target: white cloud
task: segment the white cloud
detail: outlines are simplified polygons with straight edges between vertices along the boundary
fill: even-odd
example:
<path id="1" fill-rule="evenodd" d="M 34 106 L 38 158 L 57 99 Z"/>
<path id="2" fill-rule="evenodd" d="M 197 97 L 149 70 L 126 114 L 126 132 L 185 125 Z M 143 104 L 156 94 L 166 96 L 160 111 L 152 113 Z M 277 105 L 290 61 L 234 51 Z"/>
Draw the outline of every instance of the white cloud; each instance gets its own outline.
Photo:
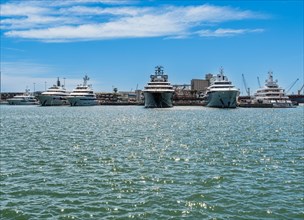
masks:
<path id="1" fill-rule="evenodd" d="M 67 24 L 74 24 L 81 23 L 80 19 L 74 18 L 62 17 L 48 16 L 36 15 L 32 15 L 25 18 L 21 18 L 17 19 L 16 18 L 12 19 L 3 19 L 1 22 L 1 29 L 11 30 L 12 29 L 21 29 L 40 28 L 44 28 L 44 27 L 60 25 Z"/>
<path id="2" fill-rule="evenodd" d="M 229 7 L 223 7 L 207 5 L 201 5 L 199 6 L 176 7 L 170 7 L 166 10 L 168 10 L 167 14 L 173 18 L 177 18 L 180 22 L 184 21 L 185 22 L 212 22 L 214 23 L 235 20 L 241 20 L 245 19 L 258 18 L 262 17 L 261 15 L 254 13 L 250 11 L 243 11 Z"/>
<path id="3" fill-rule="evenodd" d="M 61 12 L 66 13 L 73 13 L 79 15 L 104 15 L 108 14 L 109 15 L 130 16 L 134 16 L 149 12 L 151 9 L 152 8 L 148 8 L 128 7 L 118 7 L 112 8 L 114 7 L 106 8 L 98 7 L 78 6 L 74 6 L 70 8 L 65 8 L 61 10 Z"/>
<path id="4" fill-rule="evenodd" d="M 92 5 L 83 3 L 102 3 L 111 4 L 121 2 L 119 1 L 77 0 L 79 1 L 63 1 L 64 5 L 60 5 L 60 1 L 53 1 L 51 6 L 43 6 L 31 1 L 26 3 L 12 4 L 4 4 L 5 8 L 4 13 L 7 18 L 1 20 L 1 28 L 7 31 L 3 34 L 8 37 L 31 39 L 49 42 L 59 42 L 85 40 L 98 40 L 116 38 L 160 37 L 171 38 L 184 38 L 188 36 L 231 36 L 254 32 L 261 32 L 260 29 L 236 29 L 238 28 L 224 29 L 218 27 L 221 23 L 238 20 L 253 19 L 260 19 L 266 16 L 251 11 L 219 6 L 206 5 L 190 6 L 164 6 L 156 7 L 122 6 L 116 5 L 109 7 Z M 217 26 L 218 30 L 213 31 L 203 28 L 210 25 Z M 196 30 L 201 28 L 201 32 Z M 22 11 L 23 6 L 26 10 Z"/>
<path id="5" fill-rule="evenodd" d="M 104 24 L 94 24 L 75 26 L 62 26 L 53 28 L 33 30 L 21 31 L 11 31 L 6 33 L 7 36 L 17 36 L 23 38 L 37 39 L 47 41 L 81 40 L 94 39 L 128 38 L 135 37 L 150 37 L 165 36 L 176 35 L 183 31 L 182 27 L 165 19 L 156 19 L 152 16 L 147 15 L 142 17 L 125 19 L 113 22 L 109 22 Z"/>
<path id="6" fill-rule="evenodd" d="M 257 33 L 265 31 L 262 29 L 225 29 L 219 28 L 221 29 L 211 30 L 204 30 L 196 32 L 201 36 L 208 37 L 221 37 L 232 36 L 249 33 Z"/>
<path id="7" fill-rule="evenodd" d="M 128 4 L 137 0 L 73 0 L 75 4 L 76 3 L 83 3 L 81 4 L 89 3 L 93 3 L 110 4 Z M 63 1 L 61 0 L 57 0 L 59 4 L 60 3 L 64 3 L 64 0 Z M 71 1 L 66 1 L 65 5 L 66 4 L 71 4 Z"/>
<path id="8" fill-rule="evenodd" d="M 27 4 L 26 4 L 23 2 L 20 3 L 14 3 L 2 4 L 1 7 L 1 16 L 26 16 L 36 14 L 42 14 L 49 13 L 51 9 L 43 7 Z"/>

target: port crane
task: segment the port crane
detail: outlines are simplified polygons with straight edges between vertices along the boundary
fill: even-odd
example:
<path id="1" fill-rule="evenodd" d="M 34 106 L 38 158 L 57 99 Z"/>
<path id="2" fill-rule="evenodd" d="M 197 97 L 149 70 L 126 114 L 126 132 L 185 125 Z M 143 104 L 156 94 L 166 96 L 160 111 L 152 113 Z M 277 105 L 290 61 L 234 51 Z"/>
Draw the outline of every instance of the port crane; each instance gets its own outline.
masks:
<path id="1" fill-rule="evenodd" d="M 259 88 L 261 88 L 260 80 L 259 77 L 257 77 Z"/>
<path id="2" fill-rule="evenodd" d="M 245 89 L 246 92 L 249 97 L 250 95 L 250 88 L 247 87 L 246 81 L 243 73 L 242 76 Z"/>
<path id="3" fill-rule="evenodd" d="M 299 96 L 304 87 L 304 83 L 302 86 L 298 91 L 298 94 Z"/>
<path id="4" fill-rule="evenodd" d="M 297 82 L 299 79 L 296 79 L 288 88 L 286 92 L 286 94 L 290 91 Z"/>

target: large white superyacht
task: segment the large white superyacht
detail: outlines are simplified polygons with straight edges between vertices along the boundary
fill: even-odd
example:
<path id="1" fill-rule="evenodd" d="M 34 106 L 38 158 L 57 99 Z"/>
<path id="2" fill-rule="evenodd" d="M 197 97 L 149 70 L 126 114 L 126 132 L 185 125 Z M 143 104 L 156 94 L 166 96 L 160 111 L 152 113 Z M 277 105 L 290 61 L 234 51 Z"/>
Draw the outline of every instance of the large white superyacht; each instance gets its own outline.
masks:
<path id="1" fill-rule="evenodd" d="M 253 103 L 258 104 L 270 104 L 273 106 L 271 107 L 280 108 L 287 108 L 294 107 L 291 100 L 289 98 L 285 93 L 284 89 L 280 88 L 278 84 L 278 80 L 273 81 L 273 72 L 269 70 L 268 75 L 268 79 L 266 79 L 264 87 L 257 90 L 257 91 L 254 95 Z"/>
<path id="2" fill-rule="evenodd" d="M 143 91 L 144 95 L 144 104 L 146 108 L 164 108 L 173 107 L 173 97 L 174 91 L 173 87 L 168 80 L 168 75 L 165 75 L 162 66 L 156 66 L 155 69 L 155 74 L 150 76 L 150 81 L 145 87 Z"/>
<path id="3" fill-rule="evenodd" d="M 67 105 L 68 103 L 67 97 L 68 95 L 64 86 L 61 86 L 59 79 L 58 77 L 57 82 L 57 84 L 47 89 L 48 90 L 42 93 L 42 94 L 38 96 L 41 106 L 56 106 Z"/>
<path id="4" fill-rule="evenodd" d="M 96 95 L 93 91 L 92 86 L 87 84 L 89 78 L 86 74 L 85 77 L 83 79 L 84 81 L 82 85 L 78 85 L 73 91 L 67 98 L 71 106 L 90 106 L 97 105 L 98 103 L 96 96 Z"/>
<path id="5" fill-rule="evenodd" d="M 34 95 L 30 94 L 28 87 L 25 91 L 26 92 L 22 95 L 17 95 L 12 98 L 7 99 L 8 104 L 13 105 L 35 105 L 39 104 L 38 100 L 36 99 Z"/>
<path id="6" fill-rule="evenodd" d="M 206 92 L 203 98 L 204 105 L 209 106 L 207 107 L 228 108 L 236 108 L 237 106 L 237 97 L 239 94 L 239 89 L 236 88 L 228 79 L 224 74 L 223 72 L 223 68 L 220 68 L 220 73 L 214 76 L 210 79 L 210 84 L 212 84 L 208 87 Z"/>

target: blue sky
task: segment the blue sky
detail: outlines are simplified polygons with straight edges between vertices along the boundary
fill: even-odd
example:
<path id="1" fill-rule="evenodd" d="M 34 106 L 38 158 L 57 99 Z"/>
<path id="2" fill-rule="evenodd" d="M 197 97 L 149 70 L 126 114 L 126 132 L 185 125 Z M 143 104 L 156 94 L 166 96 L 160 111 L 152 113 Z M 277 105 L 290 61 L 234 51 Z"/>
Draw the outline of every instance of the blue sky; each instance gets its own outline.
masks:
<path id="1" fill-rule="evenodd" d="M 152 0 L 148 1 L 130 0 L 34 0 L 1 1 L 1 88 L 2 92 L 23 91 L 27 85 L 32 91 L 35 84 L 35 90 L 44 90 L 46 81 L 47 88 L 55 83 L 57 77 L 65 78 L 67 90 L 71 90 L 82 81 L 84 74 L 88 74 L 95 91 L 111 91 L 115 86 L 121 91 L 143 89 L 156 65 L 163 65 L 172 84 L 190 84 L 191 79 L 202 78 L 208 73 L 217 73 L 221 65 L 230 80 L 244 93 L 242 74 L 244 74 L 248 85 L 254 92 L 258 87 L 257 76 L 263 84 L 269 70 L 272 70 L 281 87 L 287 88 L 298 78 L 300 79 L 290 92 L 296 92 L 303 83 L 303 1 L 201 1 L 197 0 L 163 1 Z"/>

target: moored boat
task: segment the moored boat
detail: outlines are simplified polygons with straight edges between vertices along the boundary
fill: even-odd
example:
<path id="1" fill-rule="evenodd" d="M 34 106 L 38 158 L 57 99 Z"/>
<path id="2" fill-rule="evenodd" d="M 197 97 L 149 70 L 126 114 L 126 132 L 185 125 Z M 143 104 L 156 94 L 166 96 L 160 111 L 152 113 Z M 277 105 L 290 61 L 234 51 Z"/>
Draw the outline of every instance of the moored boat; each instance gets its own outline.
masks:
<path id="1" fill-rule="evenodd" d="M 268 79 L 266 79 L 264 87 L 257 90 L 255 94 L 253 99 L 252 104 L 258 104 L 263 105 L 263 104 L 267 105 L 271 105 L 271 107 L 278 108 L 289 108 L 294 107 L 291 100 L 289 98 L 285 93 L 285 90 L 278 86 L 278 80 L 273 80 L 273 72 L 269 70 L 268 75 Z"/>
<path id="2" fill-rule="evenodd" d="M 163 67 L 161 66 L 156 66 L 155 69 L 155 73 L 150 76 L 150 81 L 145 87 L 143 91 L 144 95 L 144 104 L 146 108 L 166 108 L 173 107 L 173 97 L 174 91 L 173 87 L 168 80 L 168 75 L 164 74 Z"/>
<path id="3" fill-rule="evenodd" d="M 78 85 L 68 97 L 67 95 L 67 98 L 71 106 L 90 106 L 97 105 L 98 103 L 96 96 L 96 95 L 93 91 L 92 86 L 87 84 L 89 78 L 86 74 L 85 77 L 83 79 L 84 81 L 82 85 Z"/>
<path id="4" fill-rule="evenodd" d="M 36 99 L 34 95 L 30 94 L 29 89 L 26 89 L 24 94 L 22 95 L 17 95 L 12 98 L 7 99 L 8 104 L 13 105 L 38 105 L 39 103 L 37 99 Z"/>
<path id="5" fill-rule="evenodd" d="M 47 89 L 48 90 L 44 92 L 40 95 L 38 97 L 41 106 L 58 106 L 65 105 L 69 104 L 69 103 L 67 99 L 68 94 L 65 88 L 64 89 L 64 84 L 62 87 L 59 79 L 58 77 L 57 82 L 57 84 Z"/>
<path id="6" fill-rule="evenodd" d="M 204 105 L 208 107 L 225 108 L 236 108 L 237 106 L 237 97 L 239 94 L 239 89 L 236 88 L 228 78 L 224 75 L 223 68 L 220 68 L 220 73 L 214 76 L 210 79 L 210 84 L 211 84 L 207 89 L 205 94 L 203 97 L 203 101 Z"/>

